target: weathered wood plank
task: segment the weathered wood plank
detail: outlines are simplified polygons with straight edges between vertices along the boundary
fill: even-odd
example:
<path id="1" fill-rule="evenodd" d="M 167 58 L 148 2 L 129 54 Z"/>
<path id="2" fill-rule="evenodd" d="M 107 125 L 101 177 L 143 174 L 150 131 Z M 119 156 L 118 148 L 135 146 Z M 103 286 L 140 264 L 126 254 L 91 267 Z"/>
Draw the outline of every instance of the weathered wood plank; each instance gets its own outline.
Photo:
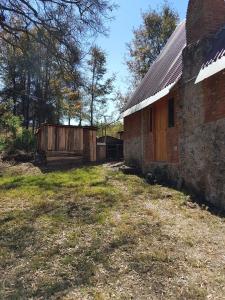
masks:
<path id="1" fill-rule="evenodd" d="M 53 155 L 53 153 L 58 155 L 62 154 L 62 156 L 67 155 L 81 155 L 89 161 L 96 161 L 96 130 L 92 128 L 84 127 L 67 126 L 49 125 L 42 125 L 37 134 L 38 144 L 38 151 L 44 151 L 49 156 Z"/>

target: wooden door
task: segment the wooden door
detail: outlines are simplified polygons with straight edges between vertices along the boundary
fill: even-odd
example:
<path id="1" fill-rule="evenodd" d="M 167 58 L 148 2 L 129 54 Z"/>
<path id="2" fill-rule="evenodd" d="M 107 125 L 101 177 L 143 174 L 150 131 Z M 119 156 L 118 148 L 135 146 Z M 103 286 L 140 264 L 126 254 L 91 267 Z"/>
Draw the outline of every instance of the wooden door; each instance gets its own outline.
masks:
<path id="1" fill-rule="evenodd" d="M 156 102 L 154 112 L 155 110 L 155 160 L 158 161 L 167 161 L 167 129 L 168 117 L 167 100 Z"/>

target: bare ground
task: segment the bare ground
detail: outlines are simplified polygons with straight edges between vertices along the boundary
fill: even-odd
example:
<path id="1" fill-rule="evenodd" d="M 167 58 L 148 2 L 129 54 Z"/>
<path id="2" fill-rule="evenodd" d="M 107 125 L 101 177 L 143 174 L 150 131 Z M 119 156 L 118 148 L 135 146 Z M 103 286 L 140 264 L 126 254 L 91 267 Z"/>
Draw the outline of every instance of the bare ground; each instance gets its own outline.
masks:
<path id="1" fill-rule="evenodd" d="M 225 299 L 225 219 L 212 214 L 204 208 L 192 203 L 190 197 L 180 192 L 157 185 L 153 186 L 146 184 L 142 178 L 122 174 L 117 169 L 113 170 L 108 166 L 102 167 L 88 167 L 66 172 L 60 172 L 31 176 L 3 176 L 0 180 L 0 259 L 1 288 L 0 295 L 2 299 L 114 299 Z"/>

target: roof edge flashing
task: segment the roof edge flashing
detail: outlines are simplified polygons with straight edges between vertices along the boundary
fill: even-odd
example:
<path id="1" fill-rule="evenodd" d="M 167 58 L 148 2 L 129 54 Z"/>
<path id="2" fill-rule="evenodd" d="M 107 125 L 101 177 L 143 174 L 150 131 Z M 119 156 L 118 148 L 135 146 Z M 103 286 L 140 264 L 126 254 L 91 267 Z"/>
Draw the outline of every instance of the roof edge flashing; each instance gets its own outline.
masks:
<path id="1" fill-rule="evenodd" d="M 138 107 L 142 107 L 142 102 L 145 103 L 146 99 L 154 97 L 161 91 L 165 89 L 174 82 L 179 80 L 182 74 L 182 52 L 186 45 L 186 31 L 185 27 L 186 21 L 182 20 L 177 26 L 175 30 L 172 34 L 156 59 L 150 67 L 148 71 L 144 77 L 141 81 L 137 86 L 135 90 L 124 107 L 124 111 L 133 111 L 135 106 L 137 111 L 140 110 Z"/>
<path id="2" fill-rule="evenodd" d="M 144 100 L 138 104 L 128 109 L 124 112 L 122 113 L 122 117 L 124 118 L 141 110 L 154 103 L 158 101 L 162 98 L 169 94 L 171 90 L 175 85 L 177 82 L 176 80 L 175 82 L 169 85 L 165 88 L 160 91 L 154 95 Z"/>
<path id="3" fill-rule="evenodd" d="M 195 84 L 197 84 L 212 76 L 225 69 L 225 56 L 223 56 L 223 57 L 212 63 L 206 67 L 201 69 L 196 79 Z"/>

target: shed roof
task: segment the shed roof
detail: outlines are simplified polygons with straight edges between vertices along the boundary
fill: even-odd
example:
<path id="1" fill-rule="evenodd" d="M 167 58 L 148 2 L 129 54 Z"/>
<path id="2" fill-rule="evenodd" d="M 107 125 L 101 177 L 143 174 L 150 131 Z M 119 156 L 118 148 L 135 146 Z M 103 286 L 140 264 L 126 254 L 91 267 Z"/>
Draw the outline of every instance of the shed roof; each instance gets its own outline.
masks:
<path id="1" fill-rule="evenodd" d="M 103 136 L 98 138 L 97 139 L 97 143 L 104 143 L 108 145 L 119 144 L 123 144 L 123 140 L 110 136 Z"/>
<path id="2" fill-rule="evenodd" d="M 159 99 L 166 94 L 168 94 L 171 87 L 181 78 L 182 72 L 182 52 L 186 45 L 186 27 L 185 29 L 186 22 L 184 21 L 179 24 L 156 60 L 152 65 L 144 78 L 132 96 L 127 104 L 124 109 L 124 116 L 128 115 L 145 107 L 149 105 Z"/>
<path id="3" fill-rule="evenodd" d="M 43 123 L 43 125 L 42 123 L 38 129 L 45 127 L 50 127 L 65 128 L 78 128 L 85 129 L 96 130 L 96 132 L 98 128 L 94 126 L 83 126 L 69 125 L 57 124 L 53 124 Z"/>

